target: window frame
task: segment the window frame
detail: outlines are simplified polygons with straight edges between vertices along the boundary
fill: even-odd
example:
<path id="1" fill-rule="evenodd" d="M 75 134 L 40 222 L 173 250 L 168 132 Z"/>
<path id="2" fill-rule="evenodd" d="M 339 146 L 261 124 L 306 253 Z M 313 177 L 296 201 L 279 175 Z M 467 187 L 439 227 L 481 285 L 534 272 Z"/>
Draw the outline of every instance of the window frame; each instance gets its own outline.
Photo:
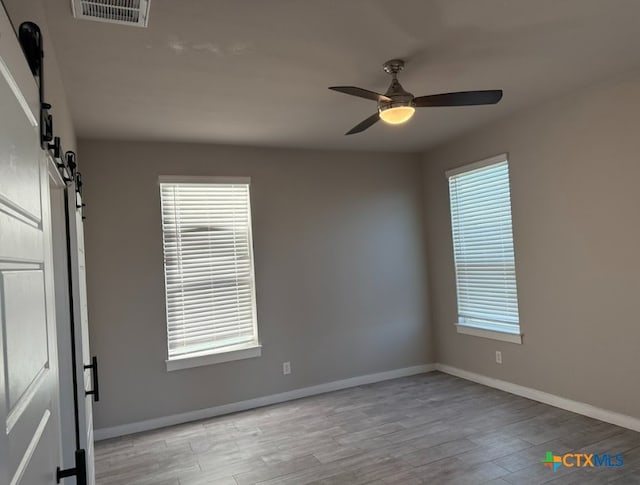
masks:
<path id="1" fill-rule="evenodd" d="M 454 254 L 454 273 L 456 289 L 456 322 L 454 323 L 457 333 L 478 337 L 518 344 L 522 344 L 523 336 L 520 319 L 518 319 L 518 325 L 513 328 L 500 328 L 498 324 L 494 325 L 488 324 L 483 325 L 466 322 L 460 322 L 459 312 L 458 283 L 457 267 L 455 261 L 455 243 L 453 240 L 453 215 L 451 211 L 451 192 L 449 186 L 449 180 L 451 177 L 463 174 L 501 163 L 507 162 L 507 167 L 509 179 L 509 202 L 512 207 L 511 174 L 511 162 L 510 164 L 508 153 L 502 153 L 491 157 L 467 164 L 445 171 L 445 175 L 448 186 L 449 212 L 449 217 L 452 240 L 451 246 Z M 519 298 L 515 257 L 515 241 L 513 225 L 513 212 L 511 206 L 511 226 L 512 232 L 511 236 L 512 240 L 514 256 L 514 267 L 516 282 L 516 297 L 519 311 Z"/>
<path id="2" fill-rule="evenodd" d="M 163 258 L 163 263 L 165 318 L 166 357 L 165 362 L 167 371 L 172 371 L 250 358 L 260 357 L 262 352 L 262 346 L 260 342 L 258 328 L 255 273 L 255 263 L 253 243 L 253 215 L 251 209 L 251 177 L 210 176 L 183 176 L 161 175 L 158 178 L 158 191 L 160 198 L 160 217 Z M 169 331 L 166 268 L 164 261 L 164 238 L 161 184 L 241 184 L 248 185 L 248 196 L 247 205 L 249 220 L 248 234 L 249 240 L 251 291 L 251 300 L 253 315 L 253 340 L 242 344 L 220 348 L 215 348 L 180 356 L 170 357 L 169 348 Z"/>

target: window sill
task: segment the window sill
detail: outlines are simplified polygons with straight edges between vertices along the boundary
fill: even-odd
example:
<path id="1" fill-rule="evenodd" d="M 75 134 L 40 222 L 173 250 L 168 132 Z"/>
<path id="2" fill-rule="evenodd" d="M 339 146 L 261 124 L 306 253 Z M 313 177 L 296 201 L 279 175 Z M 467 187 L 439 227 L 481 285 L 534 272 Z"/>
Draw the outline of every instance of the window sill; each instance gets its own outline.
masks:
<path id="1" fill-rule="evenodd" d="M 457 333 L 496 340 L 518 344 L 522 344 L 523 334 L 516 332 L 512 333 L 504 331 L 500 331 L 474 326 L 465 325 L 465 324 L 456 323 Z"/>
<path id="2" fill-rule="evenodd" d="M 165 361 L 166 365 L 167 371 L 172 371 L 210 365 L 227 362 L 251 358 L 260 357 L 262 345 L 253 343 L 248 346 L 241 347 L 198 356 L 175 358 Z"/>

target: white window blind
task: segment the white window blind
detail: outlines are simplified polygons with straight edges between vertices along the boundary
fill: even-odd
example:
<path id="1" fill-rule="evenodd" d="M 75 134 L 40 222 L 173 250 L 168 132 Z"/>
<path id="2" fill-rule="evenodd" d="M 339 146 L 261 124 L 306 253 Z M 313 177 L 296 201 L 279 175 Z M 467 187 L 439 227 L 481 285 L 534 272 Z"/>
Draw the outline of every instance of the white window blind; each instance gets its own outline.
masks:
<path id="1" fill-rule="evenodd" d="M 504 157 L 499 157 L 448 173 L 457 289 L 458 319 L 459 324 L 508 333 L 519 333 L 519 320 L 513 240 L 508 160 Z"/>
<path id="2" fill-rule="evenodd" d="M 220 352 L 258 343 L 255 302 L 249 187 L 249 183 L 172 182 L 163 177 L 160 184 L 161 196 L 169 359 L 203 355 Z"/>

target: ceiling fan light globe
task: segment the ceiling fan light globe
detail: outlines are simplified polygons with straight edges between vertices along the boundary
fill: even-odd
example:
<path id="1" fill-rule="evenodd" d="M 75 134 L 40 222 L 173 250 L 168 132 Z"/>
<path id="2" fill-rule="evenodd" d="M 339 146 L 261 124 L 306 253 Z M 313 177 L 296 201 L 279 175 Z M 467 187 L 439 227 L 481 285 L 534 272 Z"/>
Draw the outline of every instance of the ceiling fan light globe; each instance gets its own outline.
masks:
<path id="1" fill-rule="evenodd" d="M 416 109 L 412 106 L 397 106 L 379 110 L 380 118 L 385 122 L 389 124 L 401 124 L 406 122 L 413 117 Z"/>

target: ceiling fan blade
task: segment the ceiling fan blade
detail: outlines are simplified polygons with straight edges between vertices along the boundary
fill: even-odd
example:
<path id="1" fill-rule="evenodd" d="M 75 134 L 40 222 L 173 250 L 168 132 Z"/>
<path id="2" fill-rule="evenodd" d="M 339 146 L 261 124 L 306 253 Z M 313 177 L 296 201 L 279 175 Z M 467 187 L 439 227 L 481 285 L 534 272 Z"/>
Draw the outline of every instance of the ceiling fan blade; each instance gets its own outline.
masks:
<path id="1" fill-rule="evenodd" d="M 380 119 L 378 111 L 375 114 L 367 118 L 353 128 L 348 132 L 344 135 L 349 135 L 359 133 L 364 131 L 377 122 Z"/>
<path id="2" fill-rule="evenodd" d="M 371 91 L 365 89 L 352 86 L 335 86 L 333 87 L 329 87 L 329 89 L 343 93 L 375 101 L 391 101 L 391 99 L 384 95 Z"/>
<path id="3" fill-rule="evenodd" d="M 485 90 L 483 91 L 474 91 L 458 92 L 441 94 L 422 96 L 414 98 L 415 107 L 434 107 L 457 106 L 490 105 L 498 103 L 501 99 L 503 94 L 503 90 Z"/>

